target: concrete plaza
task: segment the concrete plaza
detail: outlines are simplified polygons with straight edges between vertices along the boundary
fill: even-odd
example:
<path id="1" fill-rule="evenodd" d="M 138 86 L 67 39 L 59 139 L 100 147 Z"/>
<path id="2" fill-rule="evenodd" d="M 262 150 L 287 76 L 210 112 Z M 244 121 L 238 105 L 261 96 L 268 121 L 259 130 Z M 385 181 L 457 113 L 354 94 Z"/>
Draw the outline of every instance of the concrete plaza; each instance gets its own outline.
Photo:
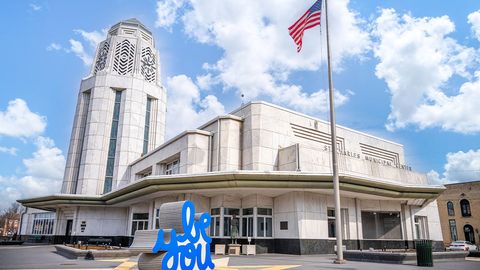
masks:
<path id="1" fill-rule="evenodd" d="M 0 247 L 0 269 L 100 269 L 133 270 L 137 269 L 136 261 L 136 257 L 117 259 L 104 259 L 91 261 L 82 259 L 69 259 L 55 253 L 55 248 L 52 246 L 9 246 Z M 313 255 L 305 256 L 270 254 L 265 255 L 229 257 L 223 256 L 213 256 L 217 263 L 217 269 L 284 269 L 328 269 L 361 270 L 378 270 L 387 268 L 390 270 L 427 269 L 413 265 L 399 265 L 361 262 L 347 262 L 347 264 L 339 265 L 332 264 L 333 255 Z M 453 261 L 435 261 L 433 269 L 441 269 L 472 270 L 480 268 L 480 261 L 470 261 L 457 260 Z M 220 266 L 221 263 L 228 263 L 228 266 Z"/>

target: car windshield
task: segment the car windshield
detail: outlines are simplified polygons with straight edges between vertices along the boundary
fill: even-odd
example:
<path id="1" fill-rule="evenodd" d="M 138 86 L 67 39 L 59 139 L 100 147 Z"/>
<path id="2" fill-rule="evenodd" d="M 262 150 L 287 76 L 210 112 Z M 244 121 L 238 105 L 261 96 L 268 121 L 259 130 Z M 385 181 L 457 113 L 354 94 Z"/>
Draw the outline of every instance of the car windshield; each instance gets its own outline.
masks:
<path id="1" fill-rule="evenodd" d="M 456 241 L 451 244 L 458 245 L 465 244 L 465 242 L 463 241 Z"/>

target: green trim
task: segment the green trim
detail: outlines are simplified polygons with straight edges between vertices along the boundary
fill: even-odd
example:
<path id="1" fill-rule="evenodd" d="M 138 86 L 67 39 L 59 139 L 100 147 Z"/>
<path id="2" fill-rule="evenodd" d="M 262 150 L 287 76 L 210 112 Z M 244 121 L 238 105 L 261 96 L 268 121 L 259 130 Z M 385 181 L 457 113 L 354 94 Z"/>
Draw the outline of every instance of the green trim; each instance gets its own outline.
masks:
<path id="1" fill-rule="evenodd" d="M 114 205 L 125 201 L 161 191 L 172 191 L 214 189 L 256 188 L 299 189 L 307 189 L 318 190 L 333 189 L 333 184 L 331 180 L 331 175 L 288 172 L 263 172 L 238 171 L 234 172 L 217 172 L 193 175 L 150 176 L 141 180 L 106 194 L 97 196 L 66 194 L 62 194 L 19 200 L 24 206 L 37 208 L 44 207 L 54 207 L 58 205 Z M 347 191 L 393 198 L 418 199 L 434 199 L 446 189 L 442 186 L 424 186 L 406 185 L 346 175 L 340 175 L 340 187 L 341 191 Z"/>

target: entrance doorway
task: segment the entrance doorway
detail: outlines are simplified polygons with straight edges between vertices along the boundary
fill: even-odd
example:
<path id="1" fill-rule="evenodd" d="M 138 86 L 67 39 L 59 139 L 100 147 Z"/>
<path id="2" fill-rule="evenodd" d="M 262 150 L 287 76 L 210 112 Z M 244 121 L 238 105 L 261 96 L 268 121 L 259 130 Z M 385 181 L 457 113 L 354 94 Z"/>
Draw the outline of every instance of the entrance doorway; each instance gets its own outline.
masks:
<path id="1" fill-rule="evenodd" d="M 475 243 L 475 239 L 473 227 L 472 226 L 467 224 L 467 225 L 464 226 L 465 241 L 468 241 L 472 243 Z"/>
<path id="2" fill-rule="evenodd" d="M 65 235 L 65 241 L 66 243 L 70 243 L 71 245 L 71 239 L 73 224 L 73 220 L 70 219 L 68 220 L 67 221 Z"/>

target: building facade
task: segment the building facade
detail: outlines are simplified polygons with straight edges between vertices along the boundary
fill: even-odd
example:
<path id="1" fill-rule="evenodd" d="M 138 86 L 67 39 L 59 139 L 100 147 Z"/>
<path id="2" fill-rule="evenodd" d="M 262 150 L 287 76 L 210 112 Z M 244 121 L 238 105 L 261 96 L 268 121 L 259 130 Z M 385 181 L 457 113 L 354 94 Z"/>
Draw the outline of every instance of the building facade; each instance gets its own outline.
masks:
<path id="1" fill-rule="evenodd" d="M 448 184 L 445 185 L 446 189 L 438 198 L 438 206 L 444 242 L 447 245 L 456 240 L 466 240 L 478 245 L 480 244 L 480 236 L 479 232 L 480 228 L 480 180 L 471 182 Z"/>
<path id="2" fill-rule="evenodd" d="M 17 234 L 19 232 L 20 214 L 12 214 L 14 215 L 10 215 L 4 219 L 3 229 L 2 227 L 0 231 L 0 236 L 3 236 L 10 237 Z"/>
<path id="3" fill-rule="evenodd" d="M 36 226 L 49 241 L 58 242 L 85 240 L 92 237 L 107 237 L 124 246 L 129 244 L 136 230 L 159 228 L 159 207 L 164 203 L 189 199 L 195 203 L 197 211 L 209 212 L 213 218 L 209 231 L 214 243 L 230 243 L 232 236 L 232 224 L 239 224 L 238 243 L 246 243 L 248 239 L 257 245 L 257 251 L 298 254 L 333 253 L 336 233 L 342 233 L 346 249 L 391 248 L 413 247 L 414 239 L 432 239 L 436 249 L 444 249 L 436 198 L 446 188 L 429 185 L 425 174 L 415 172 L 407 165 L 403 145 L 337 125 L 337 149 L 339 160 L 341 199 L 341 220 L 335 220 L 329 127 L 327 122 L 265 102 L 250 102 L 226 115 L 217 116 L 196 129 L 186 131 L 162 143 L 165 128 L 164 115 L 166 103 L 164 89 L 158 81 L 151 82 L 141 73 L 143 61 L 137 61 L 142 52 L 137 44 L 132 73 L 121 75 L 114 69 L 117 49 L 123 45 L 122 27 L 134 28 L 140 33 L 149 31 L 135 19 L 118 23 L 110 31 L 109 37 L 116 41 L 109 45 L 106 67 L 95 75 L 96 66 L 102 59 L 104 43 L 100 44 L 91 76 L 83 81 L 76 113 L 62 193 L 49 196 L 19 200 L 30 209 L 23 215 L 22 234 L 25 239 L 37 235 L 35 224 L 43 224 L 49 228 Z M 100 93 L 102 105 L 95 105 L 95 93 L 98 85 Z M 117 80 L 138 81 L 118 87 Z M 149 111 L 148 98 L 154 99 L 156 108 Z M 335 222 L 341 222 L 342 232 L 335 232 Z M 108 80 L 91 79 L 100 76 L 101 71 Z M 156 67 L 159 73 L 158 53 Z M 138 87 L 136 92 L 128 87 Z"/>

